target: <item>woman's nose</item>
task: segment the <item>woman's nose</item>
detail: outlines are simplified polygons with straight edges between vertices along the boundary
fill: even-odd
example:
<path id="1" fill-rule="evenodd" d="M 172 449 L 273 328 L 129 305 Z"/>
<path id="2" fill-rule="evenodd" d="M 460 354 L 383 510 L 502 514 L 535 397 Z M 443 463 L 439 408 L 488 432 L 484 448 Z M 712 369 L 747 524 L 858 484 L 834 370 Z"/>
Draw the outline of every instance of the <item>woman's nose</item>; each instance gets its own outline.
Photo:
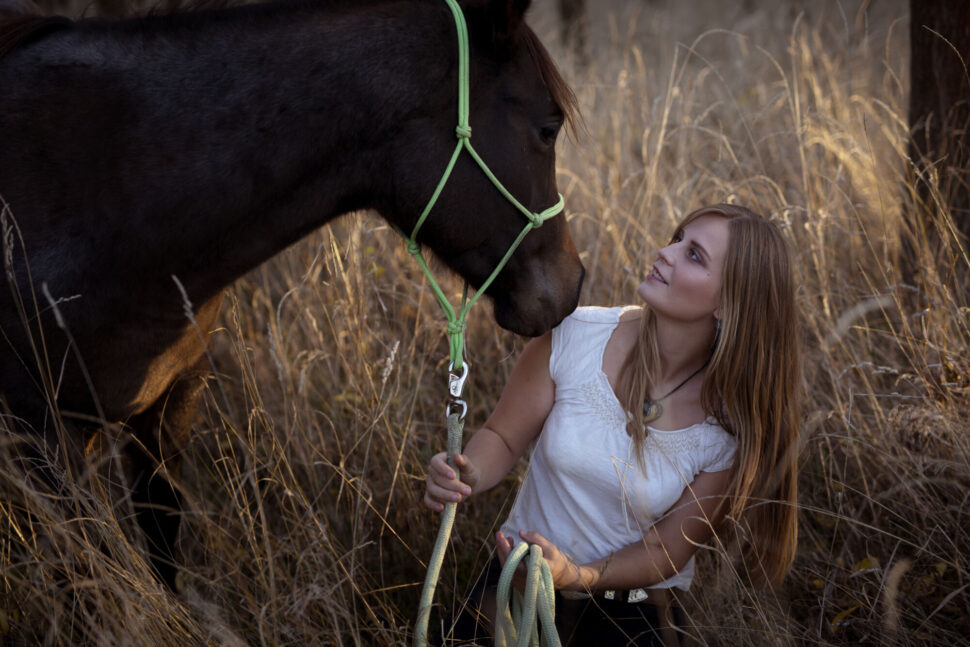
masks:
<path id="1" fill-rule="evenodd" d="M 671 265 L 671 259 L 673 258 L 673 254 L 672 254 L 675 243 L 662 248 L 658 252 L 658 259 L 662 261 L 667 265 Z"/>

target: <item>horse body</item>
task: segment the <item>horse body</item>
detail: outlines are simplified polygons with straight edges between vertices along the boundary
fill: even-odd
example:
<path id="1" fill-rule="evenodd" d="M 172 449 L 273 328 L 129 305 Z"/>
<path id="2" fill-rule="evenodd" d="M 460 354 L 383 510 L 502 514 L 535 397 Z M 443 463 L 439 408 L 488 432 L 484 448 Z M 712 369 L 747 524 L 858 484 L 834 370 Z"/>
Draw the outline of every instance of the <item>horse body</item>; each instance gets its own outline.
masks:
<path id="1" fill-rule="evenodd" d="M 223 30 L 213 30 L 203 14 L 190 14 L 181 19 L 145 19 L 141 24 L 85 22 L 11 54 L 0 69 L 3 92 L 0 132 L 7 154 L 0 166 L 0 187 L 25 238 L 26 254 L 35 283 L 46 282 L 54 299 L 67 299 L 59 307 L 91 376 L 101 408 L 108 420 L 122 420 L 147 408 L 174 377 L 195 362 L 202 350 L 182 310 L 182 297 L 172 276 L 178 277 L 193 303 L 207 303 L 235 278 L 339 213 L 367 207 L 367 175 L 387 161 L 352 154 L 352 138 L 359 133 L 364 147 L 375 149 L 372 137 L 388 136 L 390 123 L 380 123 L 346 82 L 356 69 L 337 33 L 295 34 L 310 28 L 291 10 L 288 21 L 250 18 L 250 10 L 231 14 Z M 67 378 L 58 398 L 63 408 L 76 410 L 92 397 L 77 373 Z M 319 53 L 313 65 L 299 65 L 300 49 L 278 46 L 289 41 L 280 31 L 289 30 L 294 42 L 319 41 Z M 354 110 L 364 113 L 366 127 L 351 128 L 346 121 Z M 15 375 L 1 386 L 7 395 L 27 381 Z M 67 348 L 47 349 L 56 365 Z M 344 93 L 319 91 L 322 84 L 348 90 Z M 305 79 L 294 76 L 293 69 L 309 69 Z"/>
<path id="2" fill-rule="evenodd" d="M 454 24 L 444 2 L 386 2 L 351 8 L 352 3 L 289 3 L 114 22 L 82 21 L 10 53 L 0 64 L 0 190 L 18 223 L 34 287 L 46 283 L 93 383 L 104 417 L 118 421 L 145 410 L 203 353 L 202 339 L 184 314 L 183 301 L 207 305 L 197 313 L 202 326 L 213 319 L 219 294 L 233 280 L 339 214 L 371 207 L 402 228 L 409 228 L 430 195 L 454 144 L 456 64 Z M 461 160 L 423 241 L 473 284 L 482 281 L 524 222 L 467 160 Z M 495 288 L 495 294 L 523 296 L 496 300 L 498 322 L 525 334 L 538 334 L 558 322 L 575 304 L 582 270 L 560 217 L 531 235 Z M 474 66 L 471 117 L 478 149 L 487 160 L 527 159 L 536 124 L 543 125 L 560 110 L 535 73 L 522 80 L 526 60 L 506 61 L 521 73 Z M 92 395 L 65 337 L 47 334 L 46 360 L 56 380 L 59 365 L 66 365 L 58 400 L 65 409 L 82 410 Z M 556 201 L 552 155 L 534 156 L 546 166 L 503 178 L 524 203 L 540 209 Z M 29 400 L 36 387 L 16 366 L 9 347 L 0 347 L 0 391 L 12 402 Z M 17 328 L 9 293 L 0 291 L 3 331 Z M 52 309 L 41 298 L 41 323 L 52 329 Z M 25 263 L 17 265 L 19 288 L 28 284 Z M 499 228 L 481 226 L 486 217 L 500 222 Z"/>
<path id="3" fill-rule="evenodd" d="M 429 199 L 455 145 L 457 66 L 455 23 L 442 0 L 298 1 L 114 21 L 86 20 L 71 24 L 30 25 L 30 36 L 0 59 L 0 194 L 9 206 L 4 219 L 4 252 L 10 289 L 0 289 L 0 405 L 58 446 L 50 410 L 126 425 L 141 440 L 131 453 L 133 500 L 154 552 L 156 568 L 171 585 L 175 576 L 168 558 L 178 523 L 158 511 L 179 507 L 179 498 L 155 468 L 166 458 L 165 442 L 183 445 L 201 388 L 199 381 L 182 380 L 203 358 L 206 334 L 215 324 L 223 290 L 240 276 L 339 214 L 369 208 L 408 231 Z M 529 2 L 466 2 L 471 44 L 471 121 L 476 148 L 507 188 L 526 206 L 538 211 L 556 202 L 554 143 L 570 95 L 522 16 Z M 526 222 L 466 156 L 461 156 L 419 239 L 474 286 L 486 278 Z M 529 234 L 490 288 L 499 325 L 533 336 L 552 327 L 576 306 L 583 270 L 561 215 Z"/>

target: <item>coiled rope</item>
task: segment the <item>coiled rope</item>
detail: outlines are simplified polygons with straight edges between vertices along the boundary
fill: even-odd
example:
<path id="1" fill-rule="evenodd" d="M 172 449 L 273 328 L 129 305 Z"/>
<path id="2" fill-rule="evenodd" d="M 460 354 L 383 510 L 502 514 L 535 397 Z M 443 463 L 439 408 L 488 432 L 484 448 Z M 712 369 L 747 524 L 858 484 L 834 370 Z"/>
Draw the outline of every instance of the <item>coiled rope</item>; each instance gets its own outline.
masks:
<path id="1" fill-rule="evenodd" d="M 543 557 L 541 547 L 522 542 L 515 547 L 507 559 L 500 577 L 497 594 L 497 609 L 495 647 L 523 647 L 540 645 L 538 621 L 542 623 L 541 643 L 542 647 L 562 647 L 555 625 L 555 595 L 551 570 Z M 517 590 L 511 590 L 512 603 L 510 608 L 510 595 L 511 583 L 517 566 L 526 556 L 526 586 L 524 595 Z"/>

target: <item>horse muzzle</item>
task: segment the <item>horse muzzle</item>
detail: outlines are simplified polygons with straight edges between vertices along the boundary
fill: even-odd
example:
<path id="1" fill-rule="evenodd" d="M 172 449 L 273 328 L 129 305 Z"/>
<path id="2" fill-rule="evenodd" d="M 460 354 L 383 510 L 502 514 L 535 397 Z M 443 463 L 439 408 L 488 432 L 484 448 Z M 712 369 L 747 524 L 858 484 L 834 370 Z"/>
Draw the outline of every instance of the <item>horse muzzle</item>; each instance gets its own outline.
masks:
<path id="1" fill-rule="evenodd" d="M 524 336 L 539 336 L 556 326 L 577 307 L 585 270 L 575 251 L 554 263 L 532 259 L 522 268 L 503 282 L 501 274 L 498 283 L 491 289 L 496 323 L 503 328 Z"/>

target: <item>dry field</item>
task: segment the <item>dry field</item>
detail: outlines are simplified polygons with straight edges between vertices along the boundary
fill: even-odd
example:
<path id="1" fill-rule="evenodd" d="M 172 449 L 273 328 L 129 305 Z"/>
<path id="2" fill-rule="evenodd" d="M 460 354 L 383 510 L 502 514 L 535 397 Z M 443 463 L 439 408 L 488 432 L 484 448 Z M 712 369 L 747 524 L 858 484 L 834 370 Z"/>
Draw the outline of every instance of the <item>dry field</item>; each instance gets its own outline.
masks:
<path id="1" fill-rule="evenodd" d="M 690 635 L 709 645 L 960 644 L 970 633 L 970 322 L 966 290 L 953 277 L 970 265 L 946 233 L 940 249 L 914 233 L 913 212 L 928 212 L 945 232 L 948 212 L 917 198 L 907 152 L 908 16 L 903 0 L 727 3 L 713 0 L 591 1 L 590 50 L 585 65 L 558 43 L 553 0 L 537 0 L 532 19 L 579 96 L 586 128 L 560 146 L 559 179 L 570 225 L 588 271 L 582 304 L 626 304 L 675 220 L 701 204 L 723 201 L 747 204 L 780 222 L 798 252 L 808 402 L 802 435 L 799 553 L 792 574 L 776 592 L 754 591 L 734 572 L 729 550 L 715 542 L 703 549 L 689 602 Z M 426 460 L 444 447 L 443 404 L 447 350 L 443 320 L 421 275 L 392 231 L 373 215 L 359 213 L 320 231 L 238 282 L 225 299 L 221 326 L 211 334 L 213 373 L 179 483 L 185 497 L 180 594 L 173 596 L 157 584 L 130 538 L 130 505 L 105 493 L 115 456 L 108 449 L 66 504 L 43 495 L 19 475 L 6 433 L 0 443 L 0 645 L 407 645 L 437 518 L 420 504 Z M 445 607 L 458 600 L 491 550 L 488 539 L 510 504 L 521 469 L 497 489 L 461 506 L 437 599 Z M 477 307 L 469 328 L 471 427 L 485 419 L 524 341 L 494 327 L 487 306 Z M 907 283 L 898 261 L 904 239 L 917 250 L 920 271 Z M 452 295 L 461 292 L 457 281 L 444 282 Z"/>

